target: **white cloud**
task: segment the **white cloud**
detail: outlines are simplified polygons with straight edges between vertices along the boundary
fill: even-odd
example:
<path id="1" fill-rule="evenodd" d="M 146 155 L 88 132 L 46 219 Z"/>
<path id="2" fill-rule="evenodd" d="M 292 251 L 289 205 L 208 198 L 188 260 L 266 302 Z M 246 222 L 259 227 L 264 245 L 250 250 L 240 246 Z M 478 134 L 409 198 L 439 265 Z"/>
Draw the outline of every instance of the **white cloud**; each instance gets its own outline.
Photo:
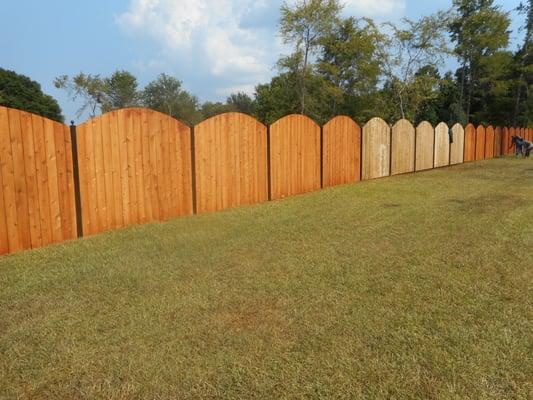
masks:
<path id="1" fill-rule="evenodd" d="M 196 54 L 202 53 L 211 73 L 218 76 L 231 73 L 245 75 L 257 79 L 263 79 L 268 73 L 271 61 L 267 56 L 264 33 L 257 29 L 241 27 L 241 22 L 246 14 L 267 6 L 267 0 L 131 0 L 129 9 L 117 18 L 118 23 L 125 30 L 132 33 L 147 34 L 159 41 L 170 51 L 190 49 Z"/>
<path id="2" fill-rule="evenodd" d="M 255 91 L 255 86 L 252 84 L 247 84 L 243 85 L 240 85 L 228 87 L 221 88 L 216 90 L 216 94 L 220 96 L 228 96 L 235 93 L 242 92 L 247 93 L 245 94 L 253 95 Z"/>
<path id="3" fill-rule="evenodd" d="M 361 16 L 377 18 L 382 17 L 401 16 L 405 13 L 406 1 L 404 0 L 344 0 L 345 6 L 345 11 L 356 16 Z"/>

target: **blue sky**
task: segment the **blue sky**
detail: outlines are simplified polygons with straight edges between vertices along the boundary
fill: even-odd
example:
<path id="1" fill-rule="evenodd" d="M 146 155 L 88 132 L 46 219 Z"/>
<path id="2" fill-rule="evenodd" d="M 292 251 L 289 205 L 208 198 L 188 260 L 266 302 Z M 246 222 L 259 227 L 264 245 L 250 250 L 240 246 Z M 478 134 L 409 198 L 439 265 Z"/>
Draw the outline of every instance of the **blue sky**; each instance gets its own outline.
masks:
<path id="1" fill-rule="evenodd" d="M 229 93 L 241 90 L 250 92 L 257 83 L 267 82 L 274 72 L 273 65 L 285 51 L 277 35 L 277 25 L 281 0 L 103 0 L 82 1 L 62 0 L 25 0 L 11 1 L 3 0 L 0 34 L 3 40 L 0 56 L 0 66 L 27 75 L 41 84 L 44 91 L 58 99 L 67 120 L 74 119 L 76 108 L 64 94 L 53 87 L 54 77 L 65 74 L 72 75 L 80 72 L 107 75 L 118 69 L 125 69 L 137 76 L 142 87 L 163 71 L 183 81 L 185 88 L 199 96 L 200 100 L 224 100 Z M 367 16 L 382 22 L 388 20 L 398 22 L 402 17 L 415 18 L 451 7 L 451 0 L 343 0 L 346 5 L 344 13 L 358 17 Z M 513 12 L 513 48 L 522 36 L 517 30 L 522 20 Z M 504 10 L 512 11 L 521 0 L 497 0 Z"/>

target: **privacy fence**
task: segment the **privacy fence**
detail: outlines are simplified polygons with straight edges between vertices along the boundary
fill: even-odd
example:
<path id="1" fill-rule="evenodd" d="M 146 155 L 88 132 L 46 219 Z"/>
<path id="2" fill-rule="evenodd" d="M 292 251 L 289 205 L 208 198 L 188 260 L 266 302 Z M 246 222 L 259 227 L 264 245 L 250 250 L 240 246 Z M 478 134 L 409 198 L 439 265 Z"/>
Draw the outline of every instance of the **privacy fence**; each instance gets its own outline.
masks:
<path id="1" fill-rule="evenodd" d="M 252 117 L 239 113 L 226 113 L 206 120 L 192 128 L 177 120 L 152 110 L 136 108 L 117 110 L 95 118 L 79 126 L 68 126 L 18 110 L 0 107 L 0 254 L 6 254 L 137 224 L 258 203 L 317 190 L 321 188 L 507 155 L 513 152 L 511 137 L 516 134 L 533 141 L 533 130 L 524 128 L 498 128 L 439 124 L 435 128 L 426 121 L 415 127 L 408 120 L 400 120 L 391 127 L 381 118 L 373 118 L 362 128 L 349 117 L 337 116 L 322 127 L 304 115 L 289 115 L 267 127 Z"/>

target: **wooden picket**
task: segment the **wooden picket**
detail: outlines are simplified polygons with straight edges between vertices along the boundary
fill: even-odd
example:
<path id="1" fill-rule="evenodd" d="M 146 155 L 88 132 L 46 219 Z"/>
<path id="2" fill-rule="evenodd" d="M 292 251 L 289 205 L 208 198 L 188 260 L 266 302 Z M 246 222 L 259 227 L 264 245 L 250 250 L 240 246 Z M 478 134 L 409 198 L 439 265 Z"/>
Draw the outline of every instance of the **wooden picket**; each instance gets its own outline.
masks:
<path id="1" fill-rule="evenodd" d="M 486 133 L 486 131 L 483 125 L 479 125 L 476 130 L 475 156 L 475 161 L 482 160 L 485 158 Z"/>
<path id="2" fill-rule="evenodd" d="M 441 122 L 436 126 L 435 131 L 435 138 L 434 161 L 434 168 L 442 167 L 446 166 L 450 164 L 450 140 L 449 129 L 447 123 Z"/>
<path id="3" fill-rule="evenodd" d="M 81 203 L 84 236 L 119 228 L 133 224 L 165 220 L 176 216 L 193 214 L 192 195 L 191 131 L 188 126 L 166 115 L 147 109 L 130 108 L 114 111 L 88 121 L 77 128 L 78 140 Z"/>
<path id="4" fill-rule="evenodd" d="M 494 130 L 494 157 L 500 157 L 502 154 L 502 149 L 503 131 L 501 127 L 496 127 Z"/>
<path id="5" fill-rule="evenodd" d="M 345 116 L 337 116 L 328 122 L 323 128 L 323 155 L 322 159 L 323 165 L 323 185 L 326 187 L 345 184 L 355 182 L 361 180 L 361 130 L 358 124 L 350 118 Z"/>
<path id="6" fill-rule="evenodd" d="M 464 162 L 470 162 L 475 160 L 476 156 L 476 130 L 473 124 L 469 124 L 465 127 L 465 131 L 464 158 Z"/>
<path id="7" fill-rule="evenodd" d="M 459 164 L 464 162 L 464 154 L 465 136 L 465 132 L 463 127 L 459 124 L 455 124 L 452 128 L 452 142 L 450 145 L 450 164 L 454 165 Z"/>
<path id="8" fill-rule="evenodd" d="M 0 197 L 0 254 L 13 253 L 21 250 L 40 247 L 75 238 L 77 234 L 75 211 L 71 140 L 69 128 L 62 124 L 18 110 L 0 107 L 0 186 L 2 190 Z"/>
<path id="9" fill-rule="evenodd" d="M 412 172 L 415 170 L 415 129 L 411 123 L 405 119 L 401 119 L 392 127 L 391 150 L 391 175 L 395 175 Z"/>
<path id="10" fill-rule="evenodd" d="M 390 166 L 391 132 L 390 126 L 381 118 L 373 118 L 363 127 L 362 150 L 362 180 L 381 178 L 390 175 Z"/>
<path id="11" fill-rule="evenodd" d="M 431 123 L 424 121 L 420 123 L 416 129 L 416 171 L 431 169 L 434 167 L 434 149 L 435 133 Z"/>
<path id="12" fill-rule="evenodd" d="M 494 157 L 495 153 L 495 131 L 493 127 L 489 125 L 486 129 L 485 132 L 485 153 L 484 155 L 485 159 L 490 159 Z"/>
<path id="13" fill-rule="evenodd" d="M 306 116 L 293 114 L 276 121 L 270 128 L 270 157 L 271 179 L 271 198 L 276 199 L 317 190 L 321 188 L 321 173 L 320 169 L 321 149 L 321 130 L 319 125 Z"/>
<path id="14" fill-rule="evenodd" d="M 196 194 L 198 213 L 208 212 L 267 201 L 268 197 L 267 144 L 267 127 L 248 115 L 237 113 L 226 113 L 209 119 L 195 126 Z"/>

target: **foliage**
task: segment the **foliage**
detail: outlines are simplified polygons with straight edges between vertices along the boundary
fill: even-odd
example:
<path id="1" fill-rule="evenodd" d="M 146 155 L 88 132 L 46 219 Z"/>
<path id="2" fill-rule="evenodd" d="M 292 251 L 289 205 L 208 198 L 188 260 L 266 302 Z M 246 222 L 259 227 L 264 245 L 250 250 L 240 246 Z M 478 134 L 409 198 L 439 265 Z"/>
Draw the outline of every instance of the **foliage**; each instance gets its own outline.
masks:
<path id="1" fill-rule="evenodd" d="M 239 92 L 230 95 L 226 100 L 226 104 L 234 109 L 234 110 L 251 115 L 253 115 L 255 110 L 255 104 L 254 99 L 247 94 L 243 92 Z"/>
<path id="2" fill-rule="evenodd" d="M 18 74 L 16 72 L 0 68 L 0 105 L 12 108 L 18 109 L 37 114 L 50 119 L 61 122 L 64 120 L 60 106 L 55 99 L 50 96 L 43 93 L 40 85 L 26 76 Z"/>
<path id="3" fill-rule="evenodd" d="M 147 107 L 167 114 L 173 117 L 192 125 L 198 123 L 202 118 L 200 110 L 199 101 L 197 97 L 182 89 L 182 82 L 173 77 L 163 73 L 155 80 L 149 83 L 144 89 L 140 95 L 142 104 Z"/>

